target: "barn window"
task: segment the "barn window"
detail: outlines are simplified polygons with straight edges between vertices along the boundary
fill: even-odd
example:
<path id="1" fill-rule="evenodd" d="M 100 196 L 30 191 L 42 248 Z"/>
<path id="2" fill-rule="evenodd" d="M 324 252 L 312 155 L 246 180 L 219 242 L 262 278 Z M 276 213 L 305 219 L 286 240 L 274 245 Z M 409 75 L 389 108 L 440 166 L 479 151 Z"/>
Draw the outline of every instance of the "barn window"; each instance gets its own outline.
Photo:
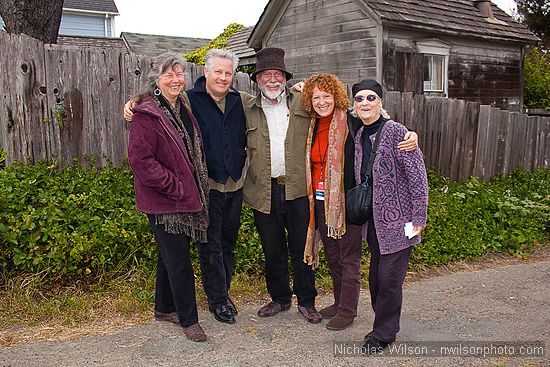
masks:
<path id="1" fill-rule="evenodd" d="M 423 80 L 423 91 L 428 92 L 444 92 L 444 83 L 445 77 L 444 73 L 445 67 L 445 57 L 442 55 L 436 55 L 424 54 L 423 57 L 424 79 Z"/>
<path id="2" fill-rule="evenodd" d="M 437 39 L 424 39 L 416 42 L 418 53 L 422 55 L 423 79 L 422 90 L 424 94 L 436 96 L 447 96 L 448 90 L 448 71 L 449 57 L 452 45 Z"/>

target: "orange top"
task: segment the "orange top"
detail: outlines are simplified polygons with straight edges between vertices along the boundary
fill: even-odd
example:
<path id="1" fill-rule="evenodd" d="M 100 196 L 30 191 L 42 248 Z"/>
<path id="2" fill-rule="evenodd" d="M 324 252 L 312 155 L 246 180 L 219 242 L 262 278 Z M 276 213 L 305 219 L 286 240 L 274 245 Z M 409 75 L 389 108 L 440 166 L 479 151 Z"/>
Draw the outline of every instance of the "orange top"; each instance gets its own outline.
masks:
<path id="1" fill-rule="evenodd" d="M 325 164 L 328 158 L 328 139 L 330 123 L 333 116 L 332 114 L 326 117 L 318 117 L 316 135 L 311 150 L 312 178 L 314 189 L 317 187 L 317 183 L 324 181 Z"/>

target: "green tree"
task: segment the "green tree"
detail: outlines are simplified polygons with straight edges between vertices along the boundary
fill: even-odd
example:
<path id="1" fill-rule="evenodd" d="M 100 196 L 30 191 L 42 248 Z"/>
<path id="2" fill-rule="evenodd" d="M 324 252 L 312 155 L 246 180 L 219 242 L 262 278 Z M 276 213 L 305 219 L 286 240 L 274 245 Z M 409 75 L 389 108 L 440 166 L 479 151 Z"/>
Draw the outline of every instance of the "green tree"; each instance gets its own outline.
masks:
<path id="1" fill-rule="evenodd" d="M 518 13 L 523 24 L 542 40 L 543 47 L 547 50 L 550 50 L 550 3 L 546 0 L 515 0 L 517 7 Z"/>
<path id="2" fill-rule="evenodd" d="M 550 53 L 541 51 L 539 48 L 532 48 L 526 55 L 524 61 L 524 88 L 525 92 L 524 105 L 525 108 L 542 108 L 550 110 Z"/>
<path id="3" fill-rule="evenodd" d="M 205 61 L 205 57 L 208 50 L 215 48 L 223 48 L 227 46 L 228 40 L 235 32 L 245 27 L 241 24 L 235 23 L 231 23 L 225 28 L 223 32 L 204 46 L 201 47 L 184 55 L 187 61 L 191 62 L 198 65 L 204 65 Z"/>

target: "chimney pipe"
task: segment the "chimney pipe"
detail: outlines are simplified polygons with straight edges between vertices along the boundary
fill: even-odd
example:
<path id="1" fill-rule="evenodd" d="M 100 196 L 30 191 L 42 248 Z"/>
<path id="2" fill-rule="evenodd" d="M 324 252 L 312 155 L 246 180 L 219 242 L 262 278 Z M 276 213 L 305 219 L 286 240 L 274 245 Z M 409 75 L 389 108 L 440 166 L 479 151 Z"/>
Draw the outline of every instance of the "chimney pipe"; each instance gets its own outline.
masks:
<path id="1" fill-rule="evenodd" d="M 494 17 L 491 6 L 491 1 L 489 0 L 473 0 L 474 5 L 480 12 L 483 17 L 487 18 L 494 19 Z"/>

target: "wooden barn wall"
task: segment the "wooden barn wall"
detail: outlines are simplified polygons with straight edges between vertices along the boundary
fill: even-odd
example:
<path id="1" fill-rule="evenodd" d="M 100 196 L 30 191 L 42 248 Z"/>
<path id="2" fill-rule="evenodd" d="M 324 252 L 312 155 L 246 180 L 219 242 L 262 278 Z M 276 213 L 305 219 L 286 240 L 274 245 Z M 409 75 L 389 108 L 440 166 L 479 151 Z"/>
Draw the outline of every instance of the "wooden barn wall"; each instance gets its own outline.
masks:
<path id="1" fill-rule="evenodd" d="M 449 97 L 474 101 L 484 105 L 489 105 L 512 111 L 521 111 L 523 98 L 523 88 L 522 51 L 520 46 L 507 45 L 495 42 L 474 43 L 459 39 L 454 39 L 449 62 Z"/>
<path id="2" fill-rule="evenodd" d="M 386 90 L 392 90 L 405 92 L 422 93 L 423 76 L 422 71 L 422 56 L 417 51 L 416 42 L 425 39 L 436 39 L 451 45 L 448 69 L 448 97 L 471 101 L 513 111 L 520 111 L 523 99 L 523 89 L 522 51 L 521 46 L 514 44 L 490 41 L 474 41 L 462 38 L 395 28 L 386 28 L 384 32 L 383 71 L 383 80 Z"/>
<path id="3" fill-rule="evenodd" d="M 294 0 L 290 4 L 277 24 L 274 31 L 266 42 L 267 46 L 284 48 L 286 52 L 285 62 L 288 69 L 293 72 L 295 80 L 306 78 L 313 73 L 320 72 L 331 72 L 337 74 L 344 83 L 350 84 L 364 78 L 376 76 L 377 58 L 376 49 L 376 26 L 372 20 L 367 18 L 355 3 L 345 0 L 322 0 L 316 1 Z"/>

